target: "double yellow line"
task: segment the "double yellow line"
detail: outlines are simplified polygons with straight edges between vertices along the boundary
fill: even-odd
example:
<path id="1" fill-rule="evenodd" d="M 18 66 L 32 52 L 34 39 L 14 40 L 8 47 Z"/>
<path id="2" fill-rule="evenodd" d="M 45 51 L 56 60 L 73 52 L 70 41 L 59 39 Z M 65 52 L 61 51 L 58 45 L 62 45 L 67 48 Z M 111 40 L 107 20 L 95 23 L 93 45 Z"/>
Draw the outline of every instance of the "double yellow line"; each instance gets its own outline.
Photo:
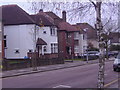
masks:
<path id="1" fill-rule="evenodd" d="M 112 84 L 113 84 L 120 80 L 120 78 L 117 78 L 119 79 L 114 80 L 109 83 L 104 85 L 104 89 L 105 88 L 109 86 Z"/>

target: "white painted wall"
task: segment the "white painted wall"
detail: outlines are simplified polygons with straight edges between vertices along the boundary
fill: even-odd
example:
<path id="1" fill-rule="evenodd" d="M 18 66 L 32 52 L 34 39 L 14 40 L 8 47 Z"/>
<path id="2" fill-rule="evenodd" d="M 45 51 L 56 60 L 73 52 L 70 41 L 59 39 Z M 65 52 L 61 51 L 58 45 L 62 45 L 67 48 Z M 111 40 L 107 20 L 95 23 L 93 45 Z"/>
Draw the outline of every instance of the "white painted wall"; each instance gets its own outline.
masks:
<path id="1" fill-rule="evenodd" d="M 77 52 L 75 52 L 75 55 L 76 53 L 79 53 L 79 56 L 82 56 L 84 52 L 85 53 L 85 50 L 87 49 L 87 39 L 86 36 L 83 36 L 83 34 L 81 34 L 79 32 L 76 32 L 74 33 L 75 36 L 74 36 L 74 39 L 77 39 L 79 41 L 79 45 L 78 46 L 75 46 L 76 49 L 78 49 Z M 86 35 L 85 33 L 84 35 Z M 84 38 L 83 38 L 84 37 Z"/>
<path id="2" fill-rule="evenodd" d="M 80 34 L 79 37 L 79 55 L 82 56 L 85 51 L 85 50 L 87 46 L 87 39 L 85 39 L 83 38 L 83 34 Z"/>
<path id="3" fill-rule="evenodd" d="M 4 35 L 6 35 L 7 43 L 7 48 L 5 48 L 5 57 L 8 58 L 13 58 L 11 59 L 18 58 L 25 58 L 23 57 L 28 55 L 27 54 L 26 52 L 29 50 L 27 49 L 33 49 L 33 42 L 31 33 L 30 33 L 34 26 L 35 25 L 13 25 L 11 26 L 4 26 Z M 19 54 L 15 54 L 15 50 L 18 49 L 19 49 L 20 54 L 19 52 Z"/>
<path id="4" fill-rule="evenodd" d="M 30 49 L 34 50 L 34 27 L 36 26 L 32 25 L 12 25 L 10 26 L 4 26 L 4 35 L 7 35 L 7 48 L 5 50 L 5 57 L 9 59 L 21 58 L 25 58 L 23 57 L 27 56 L 27 53 L 29 49 Z M 41 27 L 43 28 L 38 27 L 37 32 L 37 37 L 38 37 L 42 38 L 46 43 L 47 41 L 47 52 L 45 53 L 51 53 L 51 48 L 50 43 L 57 43 L 57 35 L 55 36 L 51 36 L 50 33 L 50 27 Z M 15 49 L 19 49 L 20 53 L 19 54 L 15 54 Z M 43 30 L 47 31 L 46 32 L 46 34 L 43 34 Z M 57 28 L 56 29 L 57 31 Z"/>
<path id="5" fill-rule="evenodd" d="M 37 27 L 39 28 L 38 31 L 37 37 L 39 37 L 43 39 L 47 44 L 47 52 L 44 53 L 49 53 L 50 55 L 51 51 L 51 43 L 58 43 L 57 30 L 57 28 L 55 28 L 56 32 L 56 35 L 52 36 L 51 37 L 50 27 Z M 45 31 L 46 31 L 46 34 L 42 33 Z"/>
<path id="6" fill-rule="evenodd" d="M 75 56 L 78 56 L 80 51 L 80 44 L 78 41 L 78 45 L 74 45 L 74 50 Z M 79 39 L 80 35 L 79 32 L 74 32 L 74 40 L 79 40 L 77 41 L 81 40 Z"/>

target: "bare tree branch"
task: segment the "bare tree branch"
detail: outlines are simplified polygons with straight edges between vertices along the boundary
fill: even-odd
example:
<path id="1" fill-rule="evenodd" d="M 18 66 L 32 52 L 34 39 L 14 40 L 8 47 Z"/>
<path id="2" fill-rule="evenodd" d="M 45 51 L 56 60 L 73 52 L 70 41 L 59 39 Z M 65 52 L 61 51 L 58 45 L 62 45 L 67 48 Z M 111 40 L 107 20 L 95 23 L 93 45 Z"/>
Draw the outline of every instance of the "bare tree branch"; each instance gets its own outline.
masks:
<path id="1" fill-rule="evenodd" d="M 94 5 L 95 8 L 95 10 L 97 6 L 92 0 L 88 0 Z"/>

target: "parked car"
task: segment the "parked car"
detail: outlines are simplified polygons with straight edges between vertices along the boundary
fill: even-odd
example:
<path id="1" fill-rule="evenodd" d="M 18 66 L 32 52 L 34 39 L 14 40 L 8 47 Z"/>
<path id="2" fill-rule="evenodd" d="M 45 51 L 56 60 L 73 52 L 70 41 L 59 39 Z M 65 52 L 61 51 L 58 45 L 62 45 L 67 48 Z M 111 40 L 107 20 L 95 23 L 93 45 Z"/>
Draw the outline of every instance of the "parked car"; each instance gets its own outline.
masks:
<path id="1" fill-rule="evenodd" d="M 90 59 L 97 59 L 99 57 L 100 53 L 97 51 L 88 51 L 88 53 L 87 52 L 83 54 L 85 58 L 86 56 L 87 58 L 87 53 L 88 55 L 89 60 Z"/>
<path id="2" fill-rule="evenodd" d="M 110 51 L 108 51 L 108 56 L 111 57 L 109 56 L 114 56 L 114 52 Z M 107 56 L 107 52 L 104 52 L 104 55 Z"/>
<path id="3" fill-rule="evenodd" d="M 88 51 L 88 56 L 99 56 L 100 53 L 97 51 Z M 85 55 L 83 56 L 87 56 L 87 52 L 83 54 Z"/>
<path id="4" fill-rule="evenodd" d="M 120 71 L 120 51 L 119 54 L 117 56 L 114 61 L 113 68 L 114 71 Z"/>

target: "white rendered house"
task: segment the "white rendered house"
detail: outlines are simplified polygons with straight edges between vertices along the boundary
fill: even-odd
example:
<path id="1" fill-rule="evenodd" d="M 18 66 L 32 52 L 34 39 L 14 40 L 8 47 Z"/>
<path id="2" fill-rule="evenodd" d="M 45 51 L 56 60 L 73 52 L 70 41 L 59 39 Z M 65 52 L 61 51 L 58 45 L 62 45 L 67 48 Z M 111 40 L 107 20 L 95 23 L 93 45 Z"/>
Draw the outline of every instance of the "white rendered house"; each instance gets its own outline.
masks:
<path id="1" fill-rule="evenodd" d="M 5 55 L 6 58 L 10 59 L 21 58 L 21 59 L 25 57 L 26 55 L 27 57 L 27 52 L 33 52 L 35 48 L 34 32 L 34 29 L 35 25 L 14 25 L 10 26 L 4 26 L 4 39 L 6 39 Z M 46 45 L 42 45 L 42 51 L 39 51 L 43 54 L 51 54 L 51 52 L 54 52 L 52 51 L 51 50 L 51 44 L 56 44 L 56 45 L 58 44 L 57 41 L 57 28 L 55 28 L 55 33 L 56 35 L 52 36 L 50 31 L 50 27 L 45 27 L 39 28 L 41 27 L 37 26 L 38 30 L 37 29 L 36 40 L 37 42 L 37 38 L 41 38 L 48 44 Z M 56 47 L 55 51 L 56 50 L 54 53 L 57 53 L 57 49 Z"/>
<path id="2" fill-rule="evenodd" d="M 58 53 L 58 42 L 57 31 L 57 27 L 51 22 L 46 18 L 45 17 L 40 15 L 36 17 L 39 18 L 36 22 L 30 15 L 29 15 L 19 7 L 16 5 L 6 5 L 8 6 L 3 6 L 3 10 L 4 32 L 4 50 L 5 58 L 8 59 L 23 59 L 30 56 L 31 58 L 31 56 L 27 54 L 34 52 L 36 49 L 36 53 L 37 51 L 39 57 L 39 55 L 43 55 L 49 58 L 52 58 L 57 57 Z M 42 28 L 39 24 L 42 20 L 43 25 Z M 7 13 L 9 13 L 9 17 L 8 18 Z"/>
<path id="3" fill-rule="evenodd" d="M 76 56 L 84 56 L 82 55 L 86 52 L 87 46 L 87 41 L 86 34 L 81 33 L 77 32 L 75 32 L 75 38 L 73 38 L 78 40 L 78 44 L 79 45 L 75 46 L 75 54 L 79 54 Z"/>

